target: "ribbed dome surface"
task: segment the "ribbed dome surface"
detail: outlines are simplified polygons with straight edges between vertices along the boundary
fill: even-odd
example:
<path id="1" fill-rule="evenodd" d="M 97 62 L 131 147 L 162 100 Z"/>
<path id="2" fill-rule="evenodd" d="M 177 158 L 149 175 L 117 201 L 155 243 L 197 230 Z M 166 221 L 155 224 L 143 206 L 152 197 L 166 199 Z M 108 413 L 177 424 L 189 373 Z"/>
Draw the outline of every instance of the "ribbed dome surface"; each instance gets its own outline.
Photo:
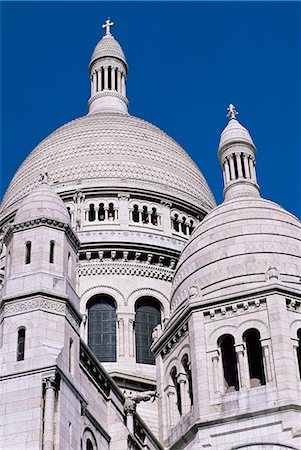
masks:
<path id="1" fill-rule="evenodd" d="M 254 144 L 250 135 L 247 129 L 240 124 L 237 119 L 231 119 L 221 134 L 220 142 L 219 144 L 219 148 L 221 148 L 226 145 L 231 143 L 232 141 L 235 142 L 239 142 L 246 143 L 250 144 L 254 146 Z"/>
<path id="2" fill-rule="evenodd" d="M 193 286 L 197 286 L 204 299 L 215 299 L 222 295 L 234 294 L 262 286 L 266 281 L 269 274 L 269 268 L 275 268 L 279 275 L 279 282 L 297 288 L 301 290 L 300 276 L 301 258 L 301 223 L 297 218 L 276 204 L 260 198 L 256 199 L 241 198 L 233 201 L 229 201 L 217 207 L 209 213 L 197 228 L 182 253 L 176 272 L 173 284 L 173 294 L 171 304 L 172 312 L 189 301 L 189 289 Z"/>
<path id="3" fill-rule="evenodd" d="M 30 192 L 36 184 L 39 176 L 46 168 L 50 176 L 51 184 L 55 185 L 57 192 L 88 187 L 131 188 L 135 189 L 139 188 L 171 195 L 209 211 L 215 204 L 213 196 L 203 176 L 193 161 L 179 145 L 161 130 L 147 122 L 127 114 L 103 112 L 85 116 L 68 123 L 55 131 L 35 148 L 19 168 L 10 184 L 2 203 L 2 208 L 17 207 L 17 202 Z"/>
<path id="4" fill-rule="evenodd" d="M 56 220 L 56 221 L 69 224 L 70 220 L 68 210 L 61 199 L 47 183 L 43 183 L 35 188 L 22 202 L 16 214 L 14 222 L 15 224 L 29 221 L 41 218 L 46 218 Z"/>
<path id="5" fill-rule="evenodd" d="M 96 46 L 94 50 L 91 59 L 91 65 L 93 61 L 94 61 L 99 58 L 106 57 L 115 57 L 122 60 L 122 61 L 126 63 L 125 55 L 124 54 L 122 49 L 120 45 L 114 38 L 112 35 L 105 35 L 99 42 Z"/>

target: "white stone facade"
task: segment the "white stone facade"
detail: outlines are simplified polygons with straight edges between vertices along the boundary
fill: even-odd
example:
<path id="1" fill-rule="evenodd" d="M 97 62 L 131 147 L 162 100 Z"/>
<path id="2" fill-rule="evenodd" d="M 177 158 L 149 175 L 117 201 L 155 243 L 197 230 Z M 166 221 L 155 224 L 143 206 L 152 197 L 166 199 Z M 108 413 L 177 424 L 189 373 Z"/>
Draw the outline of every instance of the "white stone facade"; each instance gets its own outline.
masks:
<path id="1" fill-rule="evenodd" d="M 204 177 L 183 149 L 158 128 L 129 114 L 126 93 L 127 63 L 122 49 L 110 32 L 112 23 L 108 20 L 104 26 L 106 34 L 96 46 L 90 62 L 91 93 L 88 115 L 64 125 L 39 144 L 20 167 L 8 188 L 1 207 L 1 250 L 0 259 L 1 305 L 0 339 L 1 421 L 0 448 L 4 450 L 80 450 L 204 449 L 231 450 L 273 450 L 301 448 L 301 281 L 301 222 L 277 205 L 260 197 L 255 168 L 256 148 L 248 132 L 237 120 L 234 105 L 229 106 L 229 122 L 222 134 L 218 153 L 224 176 L 224 202 L 218 208 Z"/>

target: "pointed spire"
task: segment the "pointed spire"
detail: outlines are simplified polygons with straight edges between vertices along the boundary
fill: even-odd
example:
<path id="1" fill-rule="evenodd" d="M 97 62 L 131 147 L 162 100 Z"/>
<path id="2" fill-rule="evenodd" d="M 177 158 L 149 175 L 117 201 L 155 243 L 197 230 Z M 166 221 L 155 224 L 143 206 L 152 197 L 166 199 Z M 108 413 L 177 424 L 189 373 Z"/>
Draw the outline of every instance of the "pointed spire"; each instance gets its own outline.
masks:
<path id="1" fill-rule="evenodd" d="M 120 45 L 111 34 L 111 28 L 114 24 L 109 17 L 101 27 L 106 30 L 106 34 L 102 38 L 96 46 L 93 52 L 89 68 L 91 83 L 91 95 L 88 103 L 89 107 L 89 113 L 105 111 L 114 111 L 127 113 L 128 109 L 128 101 L 126 95 L 126 82 L 128 67 L 124 54 Z"/>
<path id="2" fill-rule="evenodd" d="M 224 197 L 225 201 L 238 197 L 246 196 L 249 197 L 259 197 L 259 187 L 257 183 L 255 164 L 256 148 L 250 135 L 247 129 L 240 124 L 236 118 L 238 114 L 233 103 L 227 108 L 229 120 L 228 124 L 221 134 L 220 142 L 218 152 L 218 156 L 222 166 L 224 181 Z"/>

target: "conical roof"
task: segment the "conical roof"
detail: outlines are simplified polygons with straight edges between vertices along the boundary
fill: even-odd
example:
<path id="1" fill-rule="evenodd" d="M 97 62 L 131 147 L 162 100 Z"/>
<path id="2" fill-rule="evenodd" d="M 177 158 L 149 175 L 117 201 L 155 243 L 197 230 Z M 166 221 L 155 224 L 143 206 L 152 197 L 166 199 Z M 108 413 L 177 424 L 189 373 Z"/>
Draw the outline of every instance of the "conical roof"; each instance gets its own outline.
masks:
<path id="1" fill-rule="evenodd" d="M 90 65 L 96 60 L 100 58 L 109 57 L 117 58 L 123 62 L 127 65 L 125 56 L 123 51 L 120 45 L 111 34 L 106 34 L 108 35 L 103 36 L 96 46 L 94 50 L 91 58 Z"/>

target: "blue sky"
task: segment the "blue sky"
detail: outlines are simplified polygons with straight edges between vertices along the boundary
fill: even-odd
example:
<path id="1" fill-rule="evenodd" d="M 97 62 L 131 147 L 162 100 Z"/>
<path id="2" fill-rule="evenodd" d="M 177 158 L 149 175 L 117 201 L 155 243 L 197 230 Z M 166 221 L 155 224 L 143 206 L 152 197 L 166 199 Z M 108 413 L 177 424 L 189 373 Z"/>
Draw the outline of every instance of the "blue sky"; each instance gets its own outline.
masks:
<path id="1" fill-rule="evenodd" d="M 222 176 L 217 154 L 220 133 L 227 123 L 226 110 L 229 103 L 234 103 L 239 113 L 238 120 L 248 128 L 257 147 L 257 171 L 263 197 L 274 200 L 296 215 L 301 216 L 301 134 L 300 57 L 301 3 L 292 2 L 30 2 L 1 2 L 1 197 L 18 167 L 33 148 L 54 129 L 74 118 L 86 114 L 90 85 L 87 66 L 94 47 L 103 34 L 101 25 L 109 15 L 116 22 L 112 32 L 123 48 L 129 65 L 128 90 L 130 113 L 154 123 L 178 141 L 196 162 L 205 176 L 218 202 L 222 202 Z"/>

